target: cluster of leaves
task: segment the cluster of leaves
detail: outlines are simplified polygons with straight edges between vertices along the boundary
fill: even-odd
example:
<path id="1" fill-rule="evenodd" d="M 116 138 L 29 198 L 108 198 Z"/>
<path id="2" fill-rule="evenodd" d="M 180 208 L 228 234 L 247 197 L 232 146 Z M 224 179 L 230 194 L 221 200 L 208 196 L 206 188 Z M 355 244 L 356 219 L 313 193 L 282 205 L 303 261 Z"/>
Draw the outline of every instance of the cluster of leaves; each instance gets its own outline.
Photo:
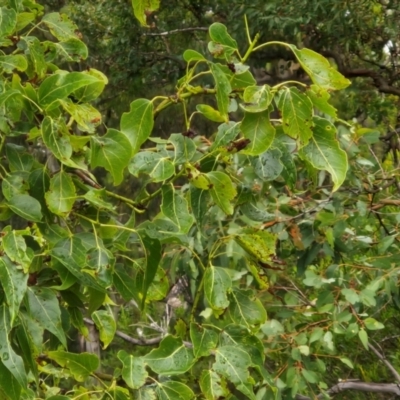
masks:
<path id="1" fill-rule="evenodd" d="M 1 81 L 0 103 L 1 190 L 0 217 L 2 224 L 0 269 L 1 289 L 1 313 L 0 390 L 5 399 L 132 398 L 188 399 L 202 396 L 207 399 L 292 397 L 298 393 L 327 389 L 325 355 L 353 368 L 352 360 L 336 351 L 342 337 L 369 348 L 368 332 L 384 328 L 372 315 L 397 291 L 391 249 L 396 248 L 394 233 L 368 252 L 372 234 L 387 227 L 381 220 L 367 218 L 367 203 L 361 197 L 355 210 L 353 198 L 337 191 L 346 180 L 349 159 L 354 167 L 347 182 L 361 190 L 363 186 L 357 166 L 372 169 L 371 162 L 356 157 L 363 144 L 376 142 L 373 132 L 355 131 L 342 126 L 342 135 L 338 134 L 336 109 L 329 104 L 330 92 L 347 87 L 350 83 L 318 53 L 280 42 L 260 44 L 246 30 L 248 45 L 244 55 L 221 22 L 210 25 L 208 47 L 212 60 L 194 50 L 185 50 L 186 73 L 177 83 L 175 95 L 134 100 L 120 119 L 119 129 L 108 129 L 102 136 L 96 131 L 103 117 L 90 103 L 100 96 L 108 80 L 98 69 L 73 72 L 59 67 L 88 57 L 77 26 L 61 13 L 43 14 L 43 7 L 30 0 L 0 1 Z M 108 367 L 96 354 L 69 352 L 68 335 L 76 331 L 85 338 L 89 337 L 88 323 L 96 326 L 104 349 L 113 348 L 117 335 L 137 344 L 150 344 L 141 332 L 135 338 L 117 330 L 118 312 L 136 304 L 142 311 L 143 324 L 158 318 L 155 303 L 166 298 L 176 276 L 187 279 L 192 298 L 179 319 L 164 330 L 152 351 L 119 350 L 112 375 L 102 371 Z M 288 48 L 310 78 L 313 84 L 294 82 L 258 86 L 246 62 L 253 52 L 275 44 Z M 166 139 L 152 136 L 155 116 L 178 103 L 187 122 L 182 133 L 173 133 Z M 135 200 L 100 186 L 93 172 L 98 167 L 108 171 L 115 187 L 122 183 L 126 174 L 144 177 L 139 196 Z M 192 118 L 207 118 L 216 128 L 213 137 L 198 135 L 192 128 Z M 160 204 L 156 215 L 136 221 L 152 201 Z M 371 183 L 386 179 L 381 167 L 368 178 Z M 196 104 L 194 113 L 187 106 L 201 96 L 211 98 L 207 104 Z M 203 76 L 210 76 L 215 84 L 204 88 L 199 82 Z M 116 204 L 123 203 L 131 214 L 118 215 Z M 297 256 L 297 277 L 291 264 Z M 362 266 L 360 274 L 349 262 Z M 143 10 L 134 8 L 140 19 Z"/>

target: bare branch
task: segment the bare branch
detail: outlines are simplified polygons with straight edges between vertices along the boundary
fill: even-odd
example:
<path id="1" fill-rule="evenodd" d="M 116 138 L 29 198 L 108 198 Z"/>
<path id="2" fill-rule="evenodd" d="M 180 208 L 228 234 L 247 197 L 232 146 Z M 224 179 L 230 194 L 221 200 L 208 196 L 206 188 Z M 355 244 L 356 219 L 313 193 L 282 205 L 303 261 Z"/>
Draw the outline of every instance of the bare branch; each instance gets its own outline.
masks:
<path id="1" fill-rule="evenodd" d="M 398 383 L 400 383 L 400 375 L 390 362 L 389 362 L 383 354 L 378 351 L 379 350 L 369 343 L 368 342 L 368 346 L 375 354 L 386 366 L 391 372 L 393 376 Z"/>
<path id="2" fill-rule="evenodd" d="M 185 32 L 196 31 L 208 31 L 208 28 L 206 27 L 193 27 L 189 28 L 184 28 L 167 31 L 159 33 L 145 33 L 142 35 L 147 36 L 167 36 L 173 34 Z"/>
<path id="3" fill-rule="evenodd" d="M 354 381 L 342 381 L 337 384 L 326 391 L 326 393 L 332 396 L 344 391 L 348 390 L 352 390 L 365 392 L 386 393 L 392 393 L 400 396 L 400 386 L 394 383 L 377 383 Z M 318 396 L 310 397 L 298 394 L 296 396 L 296 400 L 309 400 L 324 399 L 326 395 L 321 393 Z"/>

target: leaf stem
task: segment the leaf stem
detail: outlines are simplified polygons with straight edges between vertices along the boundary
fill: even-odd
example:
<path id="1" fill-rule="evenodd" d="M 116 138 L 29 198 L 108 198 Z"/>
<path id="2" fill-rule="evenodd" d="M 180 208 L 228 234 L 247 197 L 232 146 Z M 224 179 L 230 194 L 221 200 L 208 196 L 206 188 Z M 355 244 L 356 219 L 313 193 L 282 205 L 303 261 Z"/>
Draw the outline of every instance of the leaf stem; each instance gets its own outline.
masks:
<path id="1" fill-rule="evenodd" d="M 241 58 L 241 62 L 244 63 L 245 63 L 253 51 L 258 48 L 255 48 L 255 46 L 256 44 L 259 39 L 260 35 L 258 33 L 254 36 L 256 37 L 251 42 L 248 49 L 245 54 L 243 58 Z M 260 47 L 259 45 L 258 47 Z M 250 40 L 250 37 L 249 38 Z"/>

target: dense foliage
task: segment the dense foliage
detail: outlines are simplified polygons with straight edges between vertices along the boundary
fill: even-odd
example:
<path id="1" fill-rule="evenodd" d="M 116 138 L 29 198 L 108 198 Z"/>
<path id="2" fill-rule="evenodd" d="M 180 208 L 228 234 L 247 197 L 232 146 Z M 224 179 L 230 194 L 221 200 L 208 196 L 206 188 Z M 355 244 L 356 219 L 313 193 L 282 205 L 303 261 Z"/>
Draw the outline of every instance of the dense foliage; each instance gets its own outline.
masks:
<path id="1" fill-rule="evenodd" d="M 397 131 L 391 130 L 381 141 L 379 128 L 362 126 L 360 121 L 347 122 L 338 116 L 339 100 L 349 96 L 349 81 L 340 61 L 330 62 L 316 51 L 278 39 L 264 42 L 256 30 L 259 15 L 241 25 L 240 41 L 236 41 L 221 21 L 210 24 L 205 51 L 186 49 L 179 60 L 180 79 L 152 98 L 136 98 L 118 119 L 118 126 L 105 127 L 101 112 L 94 106 L 109 83 L 104 71 L 116 80 L 115 71 L 81 67 L 89 52 L 77 25 L 64 13 L 48 12 L 33 0 L 4 0 L 0 2 L 0 105 L 1 191 L 0 218 L 2 226 L 0 268 L 0 394 L 5 399 L 156 399 L 224 398 L 235 399 L 308 399 L 350 389 L 400 394 L 399 358 L 396 352 L 399 298 L 398 283 L 398 188 Z M 297 65 L 297 75 L 262 83 L 250 67 L 252 59 L 269 50 L 283 52 Z M 159 1 L 132 1 L 138 23 L 151 25 Z M 172 119 L 175 130 L 153 134 L 157 118 Z M 394 120 L 393 102 L 388 105 L 386 119 Z M 203 119 L 211 135 L 197 129 Z M 230 12 L 244 12 L 239 1 Z M 119 190 L 126 182 L 135 184 L 135 188 Z M 372 359 L 382 361 L 387 369 L 381 370 Z M 345 381 L 354 377 L 366 382 Z M 106 2 L 98 2 L 97 7 L 107 7 Z M 392 33 L 383 40 L 394 40 Z"/>

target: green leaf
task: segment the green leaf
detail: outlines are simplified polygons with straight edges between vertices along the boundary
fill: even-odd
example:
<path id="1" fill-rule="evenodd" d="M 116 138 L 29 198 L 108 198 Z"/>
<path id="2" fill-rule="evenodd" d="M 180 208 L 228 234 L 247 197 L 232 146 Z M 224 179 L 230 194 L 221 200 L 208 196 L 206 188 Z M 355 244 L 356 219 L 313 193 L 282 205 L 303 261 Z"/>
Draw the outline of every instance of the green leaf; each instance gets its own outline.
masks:
<path id="1" fill-rule="evenodd" d="M 160 375 L 174 375 L 183 374 L 191 368 L 193 364 L 193 351 L 185 346 L 181 340 L 171 336 L 166 336 L 160 343 L 158 348 L 153 350 L 143 357 L 144 360 L 154 372 Z"/>
<path id="2" fill-rule="evenodd" d="M 9 166 L 11 172 L 20 171 L 25 171 L 29 172 L 32 168 L 34 161 L 32 155 L 26 152 L 24 147 L 19 146 L 11 143 L 6 143 L 6 151 L 7 159 Z"/>
<path id="3" fill-rule="evenodd" d="M 46 78 L 41 84 L 38 91 L 38 98 L 39 104 L 47 110 L 53 109 L 58 106 L 58 100 L 63 100 L 73 92 L 83 87 L 93 84 L 99 83 L 103 84 L 104 82 L 96 76 L 87 74 L 82 72 L 74 72 L 66 73 L 54 74 Z"/>
<path id="4" fill-rule="evenodd" d="M 91 68 L 88 70 L 80 72 L 84 75 L 91 76 L 97 78 L 94 82 L 87 85 L 74 91 L 72 96 L 77 99 L 79 102 L 84 103 L 90 102 L 97 99 L 104 90 L 105 86 L 108 82 L 108 78 L 101 72 L 93 68 Z"/>
<path id="5" fill-rule="evenodd" d="M 199 104 L 196 106 L 196 110 L 202 114 L 208 119 L 214 122 L 223 122 L 225 121 L 225 117 L 217 110 L 210 106 L 205 104 Z"/>
<path id="6" fill-rule="evenodd" d="M 158 381 L 156 391 L 159 400 L 192 400 L 195 396 L 193 392 L 189 387 L 182 383 L 177 381 L 165 381 L 161 383 Z"/>
<path id="7" fill-rule="evenodd" d="M 137 294 L 135 286 L 135 280 L 128 275 L 122 268 L 122 266 L 117 265 L 113 275 L 113 281 L 114 285 L 124 300 L 128 301 L 132 299 L 137 299 Z"/>
<path id="8" fill-rule="evenodd" d="M 361 342 L 366 350 L 369 350 L 368 343 L 368 335 L 366 331 L 363 328 L 359 330 L 358 335 Z"/>
<path id="9" fill-rule="evenodd" d="M 25 56 L 21 55 L 7 55 L 3 56 L 0 56 L 0 68 L 1 68 L 7 73 L 12 73 L 15 69 L 22 72 L 26 70 L 28 66 L 27 60 L 26 60 Z"/>
<path id="10" fill-rule="evenodd" d="M 196 146 L 193 140 L 181 134 L 171 134 L 171 135 L 168 141 L 174 146 L 175 150 L 174 164 L 177 165 L 187 162 L 191 161 L 194 156 L 196 152 Z"/>
<path id="11" fill-rule="evenodd" d="M 16 195 L 11 198 L 8 203 L 9 208 L 16 214 L 25 219 L 29 221 L 38 222 L 42 219 L 41 206 L 38 200 L 28 195 L 24 194 L 19 194 L 21 195 Z"/>
<path id="12" fill-rule="evenodd" d="M 235 288 L 231 291 L 229 298 L 230 300 L 229 310 L 232 320 L 239 325 L 247 326 L 249 329 L 254 326 L 263 324 L 267 318 L 267 314 L 265 309 L 259 299 L 255 298 L 253 291 L 249 289 L 247 290 Z"/>
<path id="13" fill-rule="evenodd" d="M 146 18 L 146 14 L 150 14 L 155 11 L 158 10 L 160 4 L 160 0 L 132 0 L 132 5 L 135 17 L 136 17 L 142 26 L 147 26 Z"/>
<path id="14" fill-rule="evenodd" d="M 240 123 L 236 123 L 232 121 L 227 122 L 229 123 L 224 123 L 219 125 L 217 134 L 215 138 L 214 142 L 210 148 L 210 151 L 219 147 L 227 145 L 233 141 L 237 137 L 240 132 Z"/>
<path id="15" fill-rule="evenodd" d="M 314 372 L 303 368 L 302 370 L 301 368 L 301 373 L 307 382 L 312 383 L 317 383 L 319 382 L 319 378 L 317 374 Z"/>
<path id="16" fill-rule="evenodd" d="M 275 136 L 275 129 L 270 122 L 269 111 L 263 111 L 265 112 L 253 113 L 246 113 L 240 125 L 241 130 L 245 138 L 250 140 L 250 144 L 242 151 L 243 154 L 254 155 L 259 155 L 266 151 L 271 145 Z"/>
<path id="17" fill-rule="evenodd" d="M 312 102 L 305 94 L 300 92 L 296 87 L 287 87 L 280 90 L 277 95 L 277 105 L 282 115 L 282 123 L 283 131 L 288 135 L 296 139 L 299 139 L 301 146 L 306 145 L 313 134 L 312 128 L 313 122 L 313 113 Z"/>
<path id="18" fill-rule="evenodd" d="M 0 258 L 0 280 L 6 297 L 10 318 L 10 325 L 12 326 L 19 309 L 21 302 L 25 295 L 27 288 L 28 274 L 24 272 L 11 262 L 9 258 L 5 256 Z M 4 244 L 4 237 L 3 239 L 3 246 Z M 12 234 L 15 231 L 11 231 Z"/>
<path id="19" fill-rule="evenodd" d="M 354 366 L 350 359 L 347 358 L 347 357 L 344 357 L 340 358 L 340 361 L 349 367 L 349 368 L 354 369 Z"/>
<path id="20" fill-rule="evenodd" d="M 218 341 L 218 335 L 214 330 L 207 329 L 200 325 L 195 323 L 190 323 L 190 335 L 191 341 L 193 345 L 193 351 L 195 358 L 205 357 L 211 354 L 211 351 L 217 347 Z"/>
<path id="21" fill-rule="evenodd" d="M 169 158 L 159 153 L 152 152 L 148 151 L 143 151 L 135 155 L 131 161 L 128 168 L 130 173 L 135 176 L 139 176 L 140 173 L 144 173 L 148 174 L 152 178 L 154 182 L 161 182 L 171 177 L 175 173 L 175 169 L 174 165 Z"/>
<path id="22" fill-rule="evenodd" d="M 66 133 L 65 126 L 62 121 L 58 122 L 55 121 L 51 118 L 46 116 L 42 123 L 42 137 L 45 144 L 52 152 L 55 157 L 62 162 L 65 162 L 71 158 L 72 154 L 72 147 L 68 136 Z"/>
<path id="23" fill-rule="evenodd" d="M 201 390 L 203 394 L 207 400 L 212 400 L 220 398 L 225 398 L 228 396 L 229 392 L 224 381 L 217 373 L 212 370 L 203 370 L 201 374 L 199 382 Z"/>
<path id="24" fill-rule="evenodd" d="M 243 96 L 244 104 L 239 105 L 247 112 L 252 113 L 256 113 L 268 110 L 271 103 L 273 99 L 273 95 L 268 85 L 261 86 L 250 86 L 245 89 Z"/>
<path id="25" fill-rule="evenodd" d="M 216 360 L 213 366 L 214 371 L 225 377 L 235 385 L 237 389 L 247 396 L 249 399 L 255 400 L 256 398 L 250 385 L 248 382 L 250 377 L 248 369 L 252 364 L 249 354 L 240 348 L 232 346 L 222 346 L 215 351 L 216 355 Z"/>
<path id="26" fill-rule="evenodd" d="M 209 209 L 208 204 L 209 195 L 208 191 L 199 189 L 191 185 L 190 190 L 190 203 L 193 215 L 196 219 L 196 223 L 201 227 L 203 223 L 205 215 L 206 215 Z"/>
<path id="27" fill-rule="evenodd" d="M 17 20 L 17 15 L 15 11 L 6 7 L 0 7 L 0 38 L 4 38 L 10 35 L 14 32 L 16 26 Z"/>
<path id="28" fill-rule="evenodd" d="M 250 160 L 258 177 L 263 181 L 271 181 L 279 177 L 284 168 L 281 159 L 282 154 L 280 150 L 271 146 L 270 148 L 259 156 Z"/>
<path id="29" fill-rule="evenodd" d="M 32 260 L 34 256 L 32 249 L 27 248 L 25 240 L 23 235 L 31 234 L 29 230 L 22 231 L 12 230 L 8 227 L 3 230 L 5 234 L 3 238 L 3 246 L 5 253 L 9 256 L 10 260 L 20 265 L 25 273 L 27 273 L 31 264 Z"/>
<path id="30" fill-rule="evenodd" d="M 24 43 L 26 47 L 25 53 L 29 56 L 30 66 L 39 78 L 42 79 L 45 75 L 47 70 L 47 66 L 45 58 L 44 51 L 42 44 L 38 38 L 33 36 L 29 36 L 21 39 L 22 43 Z"/>
<path id="31" fill-rule="evenodd" d="M 124 169 L 127 167 L 131 157 L 132 150 L 130 142 L 124 134 L 114 129 L 108 129 L 106 135 L 99 137 L 92 136 L 91 141 L 92 150 L 91 157 L 91 165 L 93 168 L 101 166 L 111 173 L 114 181 L 114 185 L 118 185 L 122 182 Z"/>
<path id="32" fill-rule="evenodd" d="M 62 239 L 56 243 L 55 247 L 50 251 L 50 255 L 58 261 L 65 267 L 75 276 L 81 281 L 81 283 L 94 289 L 101 292 L 105 292 L 104 286 L 102 286 L 102 282 L 97 279 L 95 273 L 85 267 L 86 265 L 86 257 L 87 251 L 79 238 L 75 236 L 76 237 Z"/>
<path id="33" fill-rule="evenodd" d="M 270 263 L 271 257 L 275 254 L 276 246 L 276 242 L 277 238 L 276 235 L 264 230 L 247 230 L 238 235 L 237 234 L 234 238 L 237 243 L 255 259 L 264 263 Z"/>
<path id="34" fill-rule="evenodd" d="M 162 186 L 162 200 L 161 209 L 162 213 L 174 223 L 177 227 L 180 232 L 184 233 L 188 233 L 189 229 L 193 225 L 194 219 L 191 213 L 189 213 L 188 203 L 182 194 L 178 194 L 172 184 Z"/>
<path id="35" fill-rule="evenodd" d="M 61 105 L 71 116 L 75 120 L 78 125 L 78 129 L 84 132 L 95 133 L 96 127 L 100 124 L 102 120 L 101 113 L 95 108 L 91 105 L 86 103 L 84 104 L 79 104 L 75 103 L 68 99 L 69 100 L 64 101 L 60 101 Z"/>
<path id="36" fill-rule="evenodd" d="M 2 398 L 10 400 L 21 400 L 21 390 L 22 388 L 18 381 L 6 366 L 0 360 L 0 393 Z"/>
<path id="37" fill-rule="evenodd" d="M 58 55 L 65 59 L 65 61 L 70 61 L 68 62 L 74 61 L 78 62 L 87 58 L 88 56 L 88 51 L 87 47 L 81 40 L 71 37 L 70 39 L 56 43 L 52 43 L 55 47 Z"/>
<path id="38" fill-rule="evenodd" d="M 315 84 L 328 90 L 337 90 L 344 89 L 352 83 L 339 72 L 335 68 L 331 66 L 328 60 L 321 55 L 307 48 L 299 49 L 294 45 L 289 45 L 299 62 L 301 66 L 310 77 Z"/>
<path id="39" fill-rule="evenodd" d="M 353 305 L 358 302 L 360 301 L 360 300 L 359 296 L 355 290 L 350 288 L 344 288 L 340 290 L 342 291 L 341 292 L 348 302 Z"/>
<path id="40" fill-rule="evenodd" d="M 7 175 L 3 178 L 2 185 L 2 190 L 4 197 L 8 200 L 17 195 L 23 194 L 27 194 L 29 188 L 28 177 L 27 172 L 19 171 Z"/>
<path id="41" fill-rule="evenodd" d="M 232 89 L 228 78 L 219 64 L 211 64 L 210 68 L 214 78 L 215 82 L 216 96 L 218 108 L 219 111 L 223 117 L 227 122 L 228 118 L 229 102 L 230 102 L 229 95 L 231 93 Z"/>
<path id="42" fill-rule="evenodd" d="M 130 111 L 127 113 L 123 113 L 120 122 L 121 132 L 124 133 L 129 140 L 132 148 L 131 156 L 135 155 L 139 150 L 142 144 L 147 140 L 151 133 L 154 125 L 153 110 L 153 103 L 146 99 L 137 99 L 130 104 Z"/>
<path id="43" fill-rule="evenodd" d="M 209 28 L 209 34 L 212 40 L 215 42 L 234 49 L 238 49 L 237 42 L 231 37 L 227 31 L 227 30 L 226 26 L 220 23 L 213 23 Z"/>
<path id="44" fill-rule="evenodd" d="M 384 325 L 373 318 L 371 317 L 369 317 L 362 321 L 364 322 L 365 326 L 368 330 L 379 330 L 384 328 L 385 327 Z"/>
<path id="45" fill-rule="evenodd" d="M 65 334 L 61 322 L 61 313 L 58 300 L 53 290 L 43 287 L 30 287 L 27 292 L 29 305 L 30 314 L 40 325 L 42 327 L 55 335 L 60 341 L 65 348 L 67 346 Z"/>
<path id="46" fill-rule="evenodd" d="M 76 199 L 76 191 L 75 186 L 70 175 L 64 172 L 65 171 L 61 171 L 53 176 L 50 181 L 50 190 L 46 193 L 45 197 L 48 207 L 50 211 L 57 215 L 63 216 L 71 211 L 73 206 Z"/>
<path id="47" fill-rule="evenodd" d="M 310 100 L 312 101 L 313 105 L 325 114 L 330 116 L 335 119 L 337 118 L 337 110 L 333 106 L 329 104 L 330 95 L 328 91 L 316 85 L 311 85 L 310 89 L 307 90 L 306 93 Z"/>
<path id="48" fill-rule="evenodd" d="M 232 281 L 229 272 L 223 268 L 211 266 L 206 269 L 204 276 L 204 289 L 205 295 L 210 306 L 217 312 L 221 313 L 229 306 L 228 293 L 232 288 Z"/>
<path id="49" fill-rule="evenodd" d="M 0 340 L 1 346 L 0 357 L 2 362 L 22 388 L 27 388 L 27 378 L 23 361 L 21 357 L 15 353 L 11 345 L 11 341 L 9 339 L 9 334 L 11 330 L 11 323 L 7 305 L 0 305 Z"/>
<path id="50" fill-rule="evenodd" d="M 92 313 L 92 318 L 95 323 L 100 335 L 100 339 L 103 344 L 103 350 L 107 348 L 112 341 L 115 335 L 116 329 L 116 323 L 112 313 L 106 310 L 99 310 Z"/>
<path id="51" fill-rule="evenodd" d="M 56 12 L 46 14 L 42 19 L 42 22 L 48 27 L 53 36 L 57 38 L 60 41 L 65 41 L 71 38 L 77 38 L 78 26 L 70 20 L 66 14 L 60 14 Z"/>
<path id="52" fill-rule="evenodd" d="M 99 360 L 96 355 L 88 353 L 83 353 L 77 354 L 64 351 L 49 351 L 47 354 L 50 359 L 55 361 L 64 368 L 68 368 L 70 372 L 73 376 L 78 382 L 82 382 L 98 369 L 99 365 Z"/>
<path id="53" fill-rule="evenodd" d="M 147 292 L 154 279 L 156 275 L 157 270 L 162 257 L 162 249 L 159 240 L 151 238 L 143 232 L 140 233 L 140 238 L 145 254 L 146 265 L 143 278 L 141 284 L 140 291 L 142 303 L 142 309 L 145 303 Z"/>
<path id="54" fill-rule="evenodd" d="M 228 175 L 222 172 L 218 171 L 212 171 L 206 174 L 206 175 L 212 186 L 210 190 L 211 195 L 215 203 L 228 215 L 233 214 L 233 207 L 230 202 L 233 200 L 237 193 L 234 185 Z"/>
<path id="55" fill-rule="evenodd" d="M 194 50 L 188 49 L 184 51 L 183 55 L 183 59 L 187 62 L 189 63 L 193 61 L 206 61 L 205 57 L 201 54 Z"/>
<path id="56" fill-rule="evenodd" d="M 138 389 L 144 385 L 148 376 L 148 374 L 145 367 L 145 363 L 143 357 L 135 357 L 129 354 L 123 350 L 118 351 L 118 359 L 122 362 L 123 366 L 122 371 L 122 377 L 128 386 L 133 389 Z"/>
<path id="57" fill-rule="evenodd" d="M 328 120 L 318 117 L 314 117 L 314 123 L 313 136 L 310 140 L 309 144 L 300 150 L 300 154 L 302 158 L 308 161 L 316 168 L 320 170 L 326 170 L 332 175 L 332 179 L 334 183 L 333 190 L 336 191 L 345 180 L 348 167 L 347 155 L 345 151 L 341 149 L 336 138 L 336 128 Z"/>

